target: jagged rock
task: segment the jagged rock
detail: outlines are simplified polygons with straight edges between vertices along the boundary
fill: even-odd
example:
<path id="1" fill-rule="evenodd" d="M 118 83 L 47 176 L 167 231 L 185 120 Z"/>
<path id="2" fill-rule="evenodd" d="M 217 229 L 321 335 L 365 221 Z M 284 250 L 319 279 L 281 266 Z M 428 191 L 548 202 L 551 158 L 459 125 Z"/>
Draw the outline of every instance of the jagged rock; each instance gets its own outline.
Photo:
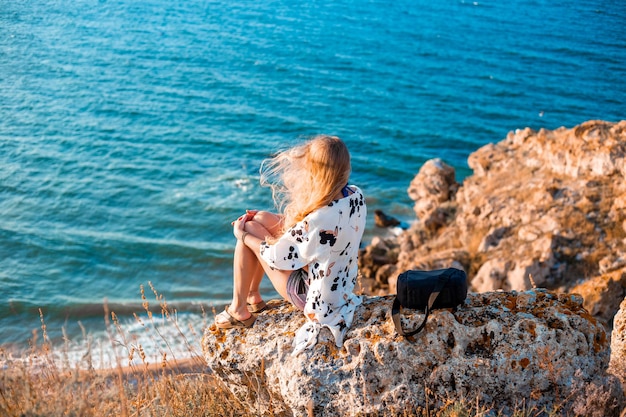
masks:
<path id="1" fill-rule="evenodd" d="M 374 215 L 375 225 L 378 227 L 384 228 L 400 226 L 401 222 L 397 219 L 393 217 L 388 215 L 381 210 L 374 210 Z"/>
<path id="2" fill-rule="evenodd" d="M 619 312 L 615 315 L 610 347 L 611 349 L 609 372 L 618 377 L 621 381 L 625 390 L 626 390 L 626 299 L 625 297 L 620 306 Z"/>
<path id="3" fill-rule="evenodd" d="M 487 231 L 498 230 L 501 236 L 490 244 L 482 246 L 483 252 L 478 261 L 482 263 L 487 259 L 497 259 L 503 262 L 512 261 L 515 265 L 509 272 L 499 288 L 520 290 L 531 287 L 527 278 L 530 273 L 537 285 L 567 290 L 592 274 L 604 273 L 601 269 L 618 268 L 626 250 L 626 236 L 620 226 L 626 215 L 620 204 L 614 204 L 615 197 L 625 195 L 624 160 L 626 153 L 626 121 L 617 124 L 595 121 L 591 121 L 571 129 L 560 128 L 554 131 L 525 129 L 511 133 L 500 143 L 483 147 L 470 156 L 468 163 L 476 173 L 467 179 L 457 194 L 458 211 L 456 222 L 463 241 L 477 241 Z M 605 259 L 610 252 L 614 259 Z"/>
<path id="4" fill-rule="evenodd" d="M 495 291 L 504 287 L 504 283 L 507 277 L 508 271 L 512 269 L 512 262 L 499 259 L 490 259 L 484 263 L 476 274 L 472 282 L 476 291 L 481 292 Z"/>
<path id="5" fill-rule="evenodd" d="M 584 298 L 584 306 L 591 314 L 602 322 L 612 324 L 615 314 L 616 306 L 620 306 L 620 302 L 626 297 L 626 267 L 621 270 L 614 271 L 589 279 L 572 288 L 571 292 L 579 294 Z"/>
<path id="6" fill-rule="evenodd" d="M 306 318 L 286 302 L 271 301 L 269 310 L 260 315 L 252 328 L 230 331 L 206 330 L 202 343 L 203 351 L 209 367 L 254 414 L 267 415 L 303 416 L 310 411 L 317 416 L 352 416 L 379 412 L 388 415 L 422 409 L 439 410 L 453 400 L 463 400 L 498 410 L 511 411 L 517 406 L 558 409 L 568 415 L 601 416 L 617 416 L 623 404 L 621 385 L 616 377 L 605 373 L 609 360 L 609 344 L 605 330 L 583 307 L 581 297 L 536 289 L 523 292 L 470 293 L 465 303 L 456 310 L 437 310 L 433 312 L 424 331 L 410 341 L 398 336 L 389 316 L 393 296 L 370 297 L 357 309 L 353 326 L 348 332 L 344 346 L 337 348 L 329 331 L 323 330 L 316 346 L 292 357 L 292 336 Z M 410 328 L 421 320 L 422 314 L 405 309 L 403 321 Z"/>
<path id="7" fill-rule="evenodd" d="M 454 170 L 439 160 L 427 161 L 412 182 L 408 192 L 415 201 L 415 211 L 420 221 L 394 240 L 386 242 L 386 246 L 397 248 L 392 256 L 388 257 L 396 272 L 412 269 L 432 269 L 451 266 L 455 262 L 467 272 L 471 291 L 514 290 L 520 291 L 539 286 L 565 292 L 574 291 L 587 281 L 603 280 L 605 275 L 618 273 L 626 268 L 626 120 L 616 123 L 589 121 L 571 129 L 541 130 L 524 129 L 509 133 L 503 141 L 482 147 L 468 157 L 468 164 L 474 172 L 459 186 L 454 181 Z M 616 297 L 609 297 L 601 293 L 593 294 L 594 286 L 585 287 L 585 300 L 604 300 L 601 309 L 585 304 L 608 328 L 626 289 L 626 279 L 613 280 Z M 359 263 L 367 264 L 368 247 L 362 251 Z M 363 269 L 362 273 L 366 279 L 371 271 Z M 385 253 L 377 253 L 378 259 L 385 259 Z M 376 292 L 387 287 L 375 287 Z"/>
<path id="8" fill-rule="evenodd" d="M 386 281 L 387 277 L 385 271 L 392 269 L 386 265 L 392 266 L 396 263 L 398 254 L 400 250 L 400 246 L 396 240 L 392 238 L 386 238 L 374 237 L 370 245 L 360 251 L 359 258 L 359 271 L 365 292 L 371 295 L 376 294 L 378 290 L 388 291 L 388 286 Z M 380 273 L 379 273 L 380 268 L 385 266 Z"/>
<path id="9" fill-rule="evenodd" d="M 424 223 L 433 228 L 438 228 L 444 224 L 448 216 L 445 210 L 441 210 L 441 204 L 451 199 L 454 195 L 459 185 L 456 181 L 454 168 L 446 164 L 440 159 L 434 159 L 426 162 L 412 181 L 409 187 L 408 192 L 410 198 L 415 201 L 414 210 L 418 218 Z"/>

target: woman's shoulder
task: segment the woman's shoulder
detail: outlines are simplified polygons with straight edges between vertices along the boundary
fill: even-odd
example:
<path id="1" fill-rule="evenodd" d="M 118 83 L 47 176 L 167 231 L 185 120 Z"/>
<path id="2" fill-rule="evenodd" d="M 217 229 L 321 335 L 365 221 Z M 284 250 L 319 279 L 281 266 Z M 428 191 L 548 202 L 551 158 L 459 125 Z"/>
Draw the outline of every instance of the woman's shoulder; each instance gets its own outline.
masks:
<path id="1" fill-rule="evenodd" d="M 362 190 L 358 186 L 354 185 L 347 186 L 349 190 L 349 194 L 342 198 L 338 200 L 333 200 L 329 205 L 329 207 L 335 205 L 340 204 L 353 205 L 355 201 L 364 202 L 364 196 Z"/>
<path id="2" fill-rule="evenodd" d="M 349 185 L 348 187 L 354 191 L 356 193 L 363 194 L 361 188 L 356 185 Z"/>
<path id="3" fill-rule="evenodd" d="M 325 206 L 320 207 L 314 210 L 305 217 L 305 220 L 308 219 L 314 218 L 324 213 L 329 211 L 333 211 L 337 210 L 337 207 L 343 203 L 349 204 L 351 199 L 353 200 L 356 198 L 362 198 L 363 194 L 362 190 L 358 187 L 353 185 L 349 185 L 350 190 L 351 189 L 352 193 L 340 199 L 333 200 Z"/>
<path id="4" fill-rule="evenodd" d="M 358 186 L 354 185 L 348 185 L 343 189 L 347 189 L 347 194 L 344 194 L 344 197 L 338 200 L 333 200 L 333 202 L 349 201 L 352 197 L 352 199 L 356 198 L 363 197 L 363 193 L 362 191 Z"/>
<path id="5" fill-rule="evenodd" d="M 359 201 L 364 200 L 362 191 L 358 187 L 350 185 L 350 187 L 353 192 L 349 195 L 340 199 L 332 200 L 328 205 L 318 208 L 305 217 L 310 220 L 314 220 L 319 218 L 328 216 L 330 214 L 334 215 L 337 211 L 341 211 L 345 208 L 355 204 L 354 201 L 357 200 Z"/>

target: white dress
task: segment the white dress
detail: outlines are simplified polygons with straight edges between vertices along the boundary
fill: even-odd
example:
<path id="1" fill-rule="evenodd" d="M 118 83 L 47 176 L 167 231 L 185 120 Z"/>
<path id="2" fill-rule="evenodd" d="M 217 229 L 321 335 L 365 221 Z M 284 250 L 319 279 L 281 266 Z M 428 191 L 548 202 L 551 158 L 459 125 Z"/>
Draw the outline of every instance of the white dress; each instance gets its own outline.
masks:
<path id="1" fill-rule="evenodd" d="M 356 307 L 361 304 L 361 298 L 353 294 L 358 272 L 357 261 L 358 251 L 365 226 L 367 210 L 364 197 L 360 188 L 350 185 L 353 193 L 313 212 L 289 229 L 273 244 L 261 243 L 260 253 L 263 259 L 273 268 L 283 270 L 295 270 L 308 266 L 309 289 L 304 310 L 307 321 L 296 333 L 294 340 L 294 355 L 317 342 L 317 337 L 322 326 L 328 327 L 334 336 L 337 346 L 341 348 L 346 331 L 351 325 Z"/>

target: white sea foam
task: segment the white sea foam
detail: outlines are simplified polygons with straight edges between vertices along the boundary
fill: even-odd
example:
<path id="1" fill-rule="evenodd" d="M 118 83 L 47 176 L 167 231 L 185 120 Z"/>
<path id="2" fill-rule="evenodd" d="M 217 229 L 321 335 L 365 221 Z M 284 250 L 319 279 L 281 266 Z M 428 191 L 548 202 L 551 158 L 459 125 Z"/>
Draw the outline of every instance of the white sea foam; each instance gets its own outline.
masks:
<path id="1" fill-rule="evenodd" d="M 201 356 L 201 340 L 203 331 L 209 323 L 203 315 L 187 313 L 168 317 L 138 317 L 134 320 L 127 320 L 122 323 L 110 323 L 107 331 L 90 334 L 78 340 L 74 340 L 58 345 L 49 345 L 50 349 L 40 349 L 30 352 L 20 352 L 7 349 L 0 352 L 0 369 L 7 369 L 21 363 L 36 367 L 50 362 L 60 369 L 108 369 L 108 368 L 159 364 L 165 361 L 171 363 Z"/>

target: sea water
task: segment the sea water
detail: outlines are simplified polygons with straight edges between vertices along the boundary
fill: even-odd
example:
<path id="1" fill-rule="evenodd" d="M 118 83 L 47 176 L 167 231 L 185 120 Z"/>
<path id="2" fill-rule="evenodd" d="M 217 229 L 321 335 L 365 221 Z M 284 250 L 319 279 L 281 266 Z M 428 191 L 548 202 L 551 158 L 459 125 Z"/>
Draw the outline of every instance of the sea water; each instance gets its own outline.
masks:
<path id="1" fill-rule="evenodd" d="M 260 163 L 276 151 L 319 133 L 339 135 L 349 145 L 353 159 L 352 182 L 364 189 L 368 205 L 408 222 L 415 220 L 406 188 L 425 160 L 438 157 L 455 168 L 459 180 L 470 174 L 467 156 L 484 144 L 501 141 L 511 129 L 571 127 L 591 119 L 618 121 L 626 117 L 626 8 L 621 0 L 451 1 L 400 0 L 395 2 L 342 0 L 330 2 L 158 0 L 0 0 L 0 345 L 22 348 L 48 340 L 63 351 L 98 350 L 103 356 L 118 348 L 124 354 L 140 346 L 156 357 L 167 351 L 177 356 L 198 348 L 202 330 L 231 298 L 234 239 L 230 222 L 248 209 L 274 209 L 269 190 L 258 186 Z M 376 228 L 370 218 L 363 243 L 385 231 Z M 264 298 L 276 297 L 269 284 L 264 282 Z"/>

